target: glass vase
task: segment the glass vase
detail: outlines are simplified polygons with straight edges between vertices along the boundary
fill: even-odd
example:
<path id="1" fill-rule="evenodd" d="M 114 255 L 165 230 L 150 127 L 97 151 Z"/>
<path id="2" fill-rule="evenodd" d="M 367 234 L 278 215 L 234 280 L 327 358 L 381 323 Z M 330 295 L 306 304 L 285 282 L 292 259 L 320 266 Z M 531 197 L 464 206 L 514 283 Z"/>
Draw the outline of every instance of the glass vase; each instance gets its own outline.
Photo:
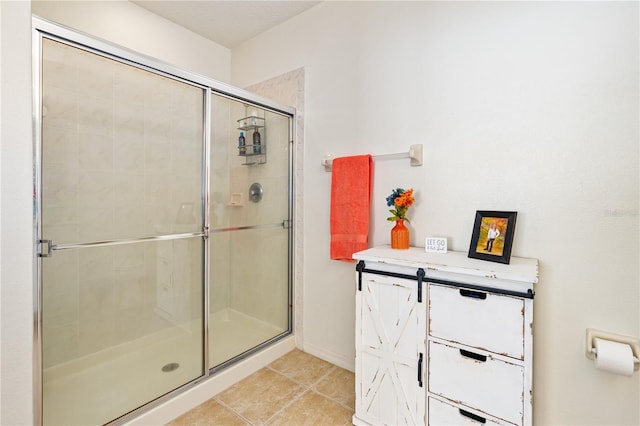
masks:
<path id="1" fill-rule="evenodd" d="M 409 249 L 409 244 L 410 234 L 409 230 L 405 225 L 403 219 L 397 219 L 395 226 L 391 230 L 391 245 L 392 249 Z"/>

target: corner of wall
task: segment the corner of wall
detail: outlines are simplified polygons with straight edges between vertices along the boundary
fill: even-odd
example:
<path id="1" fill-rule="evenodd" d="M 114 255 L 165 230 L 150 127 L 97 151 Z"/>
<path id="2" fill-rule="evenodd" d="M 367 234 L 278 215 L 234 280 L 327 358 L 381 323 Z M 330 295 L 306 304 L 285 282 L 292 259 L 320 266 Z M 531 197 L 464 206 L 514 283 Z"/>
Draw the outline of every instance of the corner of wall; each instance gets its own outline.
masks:
<path id="1" fill-rule="evenodd" d="M 33 379 L 34 375 L 33 322 L 33 201 L 32 155 L 31 102 L 31 2 L 0 2 L 0 38 L 2 59 L 0 63 L 1 97 L 0 118 L 1 122 L 0 173 L 2 215 L 0 219 L 0 269 L 2 276 L 0 304 L 1 325 L 0 366 L 0 407 L 1 413 L 0 424 L 34 424 L 34 398 Z"/>

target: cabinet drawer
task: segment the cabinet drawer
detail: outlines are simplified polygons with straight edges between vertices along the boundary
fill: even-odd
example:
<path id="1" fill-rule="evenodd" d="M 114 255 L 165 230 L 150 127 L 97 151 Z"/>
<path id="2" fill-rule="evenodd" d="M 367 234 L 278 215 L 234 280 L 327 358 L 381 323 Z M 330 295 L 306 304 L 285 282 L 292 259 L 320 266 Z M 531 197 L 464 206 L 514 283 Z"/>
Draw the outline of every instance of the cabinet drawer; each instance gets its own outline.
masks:
<path id="1" fill-rule="evenodd" d="M 461 288 L 429 284 L 429 334 L 433 336 L 515 358 L 524 360 L 524 301 L 520 298 Z"/>
<path id="2" fill-rule="evenodd" d="M 452 405 L 431 397 L 428 399 L 429 409 L 429 419 L 428 424 L 431 426 L 445 425 L 456 426 L 460 426 L 484 424 L 491 425 L 500 425 L 500 424 L 488 418 L 474 414 L 469 411 L 462 409 Z"/>
<path id="3" fill-rule="evenodd" d="M 524 370 L 522 366 L 509 363 L 483 354 L 471 352 L 455 347 L 429 341 L 429 373 L 428 384 L 430 392 L 461 403 L 467 406 L 515 424 L 521 424 L 523 420 L 524 382 Z"/>

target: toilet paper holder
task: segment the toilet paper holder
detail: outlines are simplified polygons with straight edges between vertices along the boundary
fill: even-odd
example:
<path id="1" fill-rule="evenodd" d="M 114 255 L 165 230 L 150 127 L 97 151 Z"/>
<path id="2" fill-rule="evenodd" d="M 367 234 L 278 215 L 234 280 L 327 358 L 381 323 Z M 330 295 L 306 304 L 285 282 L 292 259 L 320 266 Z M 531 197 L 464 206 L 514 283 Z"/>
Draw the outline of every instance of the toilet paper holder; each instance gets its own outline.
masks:
<path id="1" fill-rule="evenodd" d="M 631 347 L 634 359 L 634 371 L 640 370 L 640 339 L 616 334 L 604 331 L 588 328 L 586 331 L 586 357 L 592 360 L 595 360 L 598 352 L 594 346 L 594 339 L 598 338 L 629 345 Z"/>

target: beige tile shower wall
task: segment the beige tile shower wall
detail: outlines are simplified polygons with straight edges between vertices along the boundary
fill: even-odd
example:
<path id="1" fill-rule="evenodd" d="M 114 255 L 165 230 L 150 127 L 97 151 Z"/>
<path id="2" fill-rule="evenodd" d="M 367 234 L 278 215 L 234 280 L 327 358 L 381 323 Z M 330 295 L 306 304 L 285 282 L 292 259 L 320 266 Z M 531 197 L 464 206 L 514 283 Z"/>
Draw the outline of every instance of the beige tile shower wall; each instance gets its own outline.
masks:
<path id="1" fill-rule="evenodd" d="M 52 41 L 46 40 L 43 56 L 43 236 L 60 244 L 130 238 L 199 231 L 202 223 L 202 90 Z M 196 312 L 193 285 L 201 272 L 191 270 L 198 265 L 190 258 L 200 258 L 200 246 L 188 243 L 175 242 L 156 245 L 151 244 L 55 252 L 54 257 L 46 260 L 43 308 L 45 363 L 47 367 L 139 337 L 173 323 L 183 323 Z"/>
<path id="2" fill-rule="evenodd" d="M 45 225 L 55 243 L 61 243 L 195 231 L 200 229 L 202 204 L 201 175 L 202 124 L 201 120 L 202 92 L 198 89 L 50 41 L 55 48 L 45 49 L 44 90 L 43 162 L 45 166 L 44 187 L 46 207 Z M 177 211 L 186 203 L 194 213 L 191 223 L 176 224 Z"/>
<path id="3" fill-rule="evenodd" d="M 288 284 L 288 245 L 287 234 L 281 227 L 272 229 L 255 229 L 238 232 L 232 243 L 234 248 L 232 252 L 242 254 L 232 259 L 233 266 L 232 273 L 234 285 L 231 291 L 231 306 L 237 310 L 258 319 L 285 329 L 287 324 Z M 239 207 L 232 207 L 233 213 L 232 224 L 259 225 L 281 224 L 288 216 L 288 195 L 289 121 L 287 117 L 272 113 L 259 111 L 259 115 L 265 117 L 265 129 L 260 130 L 267 154 L 265 164 L 249 166 L 242 165 L 243 157 L 230 158 L 232 177 L 231 184 L 232 192 L 239 192 L 243 194 L 243 205 Z M 254 183 L 261 183 L 264 193 L 262 200 L 258 202 L 249 201 L 249 187 Z M 247 140 L 251 140 L 251 131 L 248 131 Z"/>
<path id="4" fill-rule="evenodd" d="M 229 157 L 233 147 L 230 141 L 231 137 L 232 106 L 235 102 L 217 95 L 211 95 L 211 126 L 210 185 L 210 226 L 212 230 L 230 227 L 230 209 L 227 205 L 230 195 L 230 169 Z M 232 233 L 226 232 L 212 232 L 210 240 L 210 266 L 209 270 L 210 302 L 210 313 L 217 312 L 228 307 L 230 298 L 230 273 L 231 269 L 229 264 L 230 240 Z"/>
<path id="5" fill-rule="evenodd" d="M 244 255 L 233 260 L 234 267 L 232 273 L 234 277 L 234 284 L 231 290 L 231 307 L 235 310 L 279 328 L 284 331 L 287 327 L 288 309 L 288 297 L 287 274 L 288 270 L 287 253 L 288 242 L 286 233 L 281 229 L 269 229 L 239 232 L 234 238 L 233 243 L 236 247 L 243 247 Z"/>
<path id="6" fill-rule="evenodd" d="M 289 125 L 287 117 L 246 106 L 240 102 L 228 100 L 214 95 L 212 99 L 211 209 L 210 216 L 212 229 L 282 223 L 287 217 L 288 195 L 288 157 Z M 273 230 L 255 229 L 212 233 L 210 275 L 210 311 L 216 312 L 226 308 L 231 308 L 285 329 L 287 322 L 288 303 L 287 274 L 287 237 L 281 227 Z M 266 120 L 266 128 L 260 130 L 266 153 L 266 163 L 250 166 L 243 164 L 247 158 L 238 155 L 238 137 L 237 120 L 255 112 Z M 259 182 L 264 187 L 264 198 L 258 203 L 249 201 L 249 188 L 253 182 Z M 252 131 L 245 131 L 246 142 L 251 145 Z M 239 197 L 239 205 L 232 205 L 230 201 L 234 195 Z"/>

